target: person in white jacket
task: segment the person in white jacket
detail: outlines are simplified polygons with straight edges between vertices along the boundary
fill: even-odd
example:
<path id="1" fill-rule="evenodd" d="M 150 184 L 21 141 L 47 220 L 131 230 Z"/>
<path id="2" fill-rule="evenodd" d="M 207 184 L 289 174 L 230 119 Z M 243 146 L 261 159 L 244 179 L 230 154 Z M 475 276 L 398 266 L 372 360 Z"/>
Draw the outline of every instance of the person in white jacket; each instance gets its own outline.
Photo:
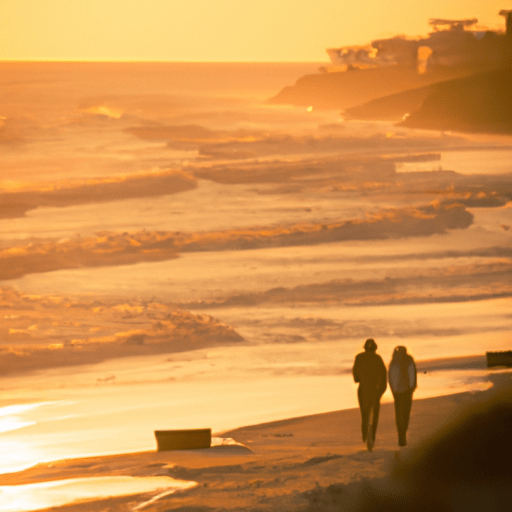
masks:
<path id="1" fill-rule="evenodd" d="M 417 372 L 415 363 L 413 359 L 407 352 L 406 346 L 397 346 L 394 350 L 391 362 L 389 366 L 388 375 L 389 384 L 394 398 L 395 414 L 396 425 L 398 433 L 399 446 L 406 446 L 406 435 L 408 428 L 412 402 L 413 393 L 417 386 Z"/>

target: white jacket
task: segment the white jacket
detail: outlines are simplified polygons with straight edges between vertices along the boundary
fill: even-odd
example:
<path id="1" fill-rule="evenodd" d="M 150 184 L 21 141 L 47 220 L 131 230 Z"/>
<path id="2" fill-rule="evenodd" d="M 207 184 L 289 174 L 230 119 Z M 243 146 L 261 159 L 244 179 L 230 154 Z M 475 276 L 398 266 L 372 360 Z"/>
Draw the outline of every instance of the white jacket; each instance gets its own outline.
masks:
<path id="1" fill-rule="evenodd" d="M 388 376 L 390 387 L 393 393 L 401 393 L 409 391 L 414 391 L 417 385 L 417 375 L 415 363 L 411 356 L 407 355 L 401 358 L 395 357 L 391 362 L 389 367 Z"/>

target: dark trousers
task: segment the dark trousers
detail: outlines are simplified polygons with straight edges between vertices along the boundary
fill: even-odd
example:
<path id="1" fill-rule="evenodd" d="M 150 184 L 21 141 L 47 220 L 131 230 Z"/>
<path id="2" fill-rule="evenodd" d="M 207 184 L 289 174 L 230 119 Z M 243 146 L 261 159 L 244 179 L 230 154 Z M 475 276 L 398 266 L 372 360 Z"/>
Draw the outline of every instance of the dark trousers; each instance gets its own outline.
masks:
<path id="1" fill-rule="evenodd" d="M 373 405 L 373 426 L 372 430 L 373 438 L 375 439 L 376 432 L 378 424 L 380 408 L 380 396 L 374 392 L 370 393 L 359 387 L 358 392 L 358 398 L 361 414 L 362 426 L 361 424 L 363 441 L 366 441 L 369 423 L 370 411 Z"/>
<path id="2" fill-rule="evenodd" d="M 409 421 L 412 404 L 412 399 L 413 391 L 407 391 L 402 393 L 393 393 L 394 398 L 395 416 L 396 425 L 400 443 L 405 443 L 407 429 L 409 425 Z"/>

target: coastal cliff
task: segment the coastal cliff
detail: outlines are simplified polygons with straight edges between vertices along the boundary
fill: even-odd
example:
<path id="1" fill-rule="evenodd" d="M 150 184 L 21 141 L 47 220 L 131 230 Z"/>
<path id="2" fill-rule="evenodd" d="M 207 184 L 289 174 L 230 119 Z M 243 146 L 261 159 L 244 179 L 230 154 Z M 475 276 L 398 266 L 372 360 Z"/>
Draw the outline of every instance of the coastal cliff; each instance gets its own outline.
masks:
<path id="1" fill-rule="evenodd" d="M 506 19 L 505 31 L 479 30 L 471 28 L 479 21 L 475 18 L 460 20 L 430 19 L 429 23 L 433 29 L 426 38 L 413 39 L 400 36 L 373 41 L 366 47 L 349 46 L 327 50 L 333 66 L 322 68 L 323 73 L 303 76 L 293 86 L 284 88 L 268 102 L 278 104 L 287 104 L 312 108 L 342 110 L 345 119 L 354 120 L 392 121 L 406 127 L 428 129 L 491 133 L 512 133 L 512 10 L 503 10 L 498 13 Z"/>
<path id="2" fill-rule="evenodd" d="M 278 104 L 288 104 L 318 108 L 340 110 L 346 120 L 391 121 L 405 127 L 438 130 L 490 133 L 512 133 L 512 65 L 496 69 L 484 70 L 468 66 L 444 69 L 418 76 L 414 70 L 394 67 L 352 71 L 328 74 L 308 75 L 299 79 L 294 86 L 285 88 L 268 101 Z"/>
<path id="3" fill-rule="evenodd" d="M 512 66 L 477 74 L 466 78 L 447 81 L 431 86 L 430 90 L 417 109 L 409 114 L 400 124 L 407 127 L 429 129 L 489 133 L 512 133 Z"/>
<path id="4" fill-rule="evenodd" d="M 298 79 L 294 85 L 285 87 L 277 94 L 268 100 L 270 104 L 284 104 L 325 109 L 346 109 L 357 106 L 375 99 L 409 90 L 424 87 L 441 81 L 468 76 L 476 72 L 478 68 L 471 66 L 463 66 L 436 70 L 425 74 L 418 74 L 415 68 L 403 66 L 378 67 L 377 68 L 333 73 L 321 73 L 310 75 L 306 75 Z"/>

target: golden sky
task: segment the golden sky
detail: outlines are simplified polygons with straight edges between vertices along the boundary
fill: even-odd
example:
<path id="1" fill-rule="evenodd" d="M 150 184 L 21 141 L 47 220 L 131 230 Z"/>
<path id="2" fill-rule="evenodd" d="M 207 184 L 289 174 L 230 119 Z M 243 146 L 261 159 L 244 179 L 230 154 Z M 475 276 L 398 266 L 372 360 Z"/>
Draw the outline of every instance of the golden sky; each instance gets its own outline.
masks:
<path id="1" fill-rule="evenodd" d="M 0 18 L 2 22 L 0 33 L 0 60 L 36 60 L 221 61 L 305 61 L 315 62 L 328 60 L 325 48 L 355 44 L 364 44 L 374 39 L 401 34 L 412 36 L 428 34 L 428 18 L 478 18 L 481 24 L 493 29 L 504 28 L 504 18 L 498 15 L 499 9 L 512 9 L 512 0 L 218 0 L 0 0 Z"/>

